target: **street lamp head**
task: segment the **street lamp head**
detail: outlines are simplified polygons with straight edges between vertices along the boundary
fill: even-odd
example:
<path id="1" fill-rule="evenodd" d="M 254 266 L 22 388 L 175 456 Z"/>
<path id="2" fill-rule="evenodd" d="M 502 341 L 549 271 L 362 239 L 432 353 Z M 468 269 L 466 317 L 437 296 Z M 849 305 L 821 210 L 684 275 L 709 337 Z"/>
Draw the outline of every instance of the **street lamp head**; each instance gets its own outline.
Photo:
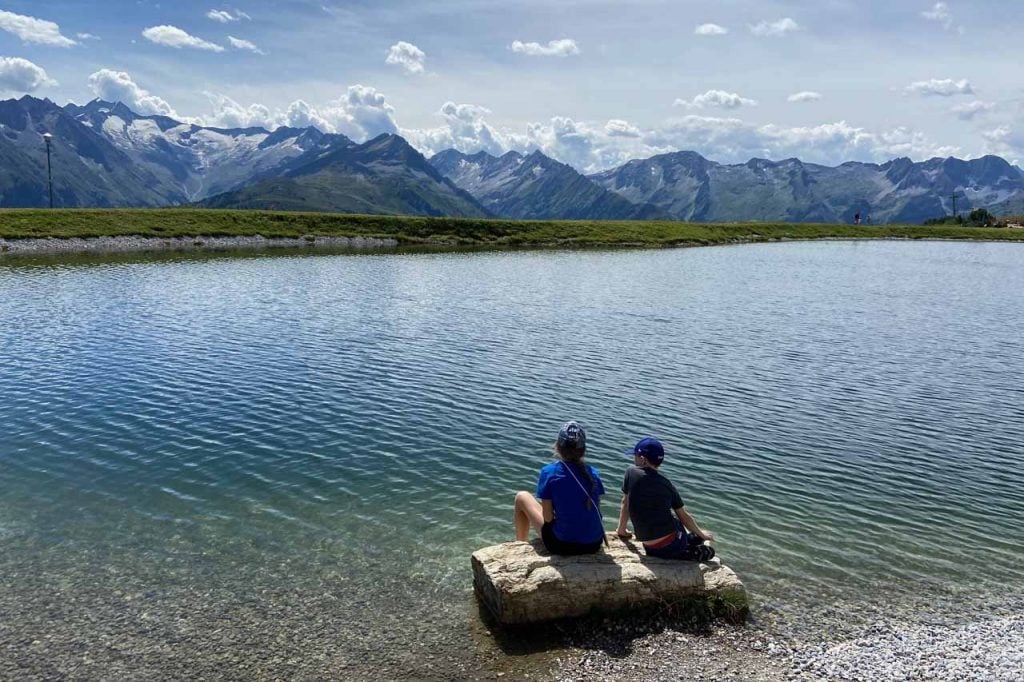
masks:
<path id="1" fill-rule="evenodd" d="M 52 134 L 47 132 L 42 135 L 43 139 L 47 141 L 48 142 L 52 139 L 53 135 Z"/>

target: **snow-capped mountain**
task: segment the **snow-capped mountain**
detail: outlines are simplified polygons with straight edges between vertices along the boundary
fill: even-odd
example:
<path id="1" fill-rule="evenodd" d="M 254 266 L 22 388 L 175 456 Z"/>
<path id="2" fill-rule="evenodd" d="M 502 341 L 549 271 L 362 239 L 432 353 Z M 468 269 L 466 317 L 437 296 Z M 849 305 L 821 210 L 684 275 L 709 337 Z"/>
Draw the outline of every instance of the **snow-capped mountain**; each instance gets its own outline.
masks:
<path id="1" fill-rule="evenodd" d="M 52 102 L 27 96 L 17 100 L 0 101 L 0 207 L 35 207 L 48 205 L 47 153 L 42 134 L 48 132 L 52 134 L 52 155 L 54 202 L 56 206 L 161 206 L 183 199 L 163 186 L 159 177 L 138 164 L 104 135 L 81 124 L 65 110 Z"/>
<path id="2" fill-rule="evenodd" d="M 684 150 L 631 162 L 587 177 L 541 153 L 465 154 L 449 149 L 427 160 L 399 136 L 385 135 L 360 145 L 341 135 L 324 134 L 313 128 L 225 129 L 195 125 L 160 116 L 140 116 L 122 104 L 97 100 L 84 105 L 61 105 L 27 96 L 0 102 L 0 207 L 40 207 L 48 204 L 46 150 L 42 134 L 51 132 L 54 204 L 61 207 L 156 206 L 191 204 L 348 212 L 552 219 L 671 219 L 713 222 L 738 221 L 849 222 L 856 213 L 873 223 L 916 223 L 951 213 L 954 195 L 959 213 L 981 206 L 996 214 L 1024 214 L 1024 171 L 993 155 L 967 161 L 937 158 L 917 163 L 903 157 L 881 164 L 850 162 L 834 167 L 806 163 L 794 158 L 776 162 L 754 158 L 744 164 L 721 164 Z"/>
<path id="3" fill-rule="evenodd" d="M 431 158 L 430 163 L 443 175 L 471 194 L 495 215 L 518 219 L 630 219 L 671 218 L 666 212 L 641 202 L 637 204 L 600 187 L 571 167 L 553 160 L 538 151 L 525 156 L 513 151 L 497 157 L 484 152 L 469 155 L 447 149 Z"/>
<path id="4" fill-rule="evenodd" d="M 349 145 L 302 156 L 283 174 L 237 190 L 216 195 L 202 202 L 203 207 L 222 208 L 304 210 L 370 214 L 397 214 L 466 217 L 491 217 L 491 213 L 466 192 L 436 171 L 425 158 L 400 136 L 384 134 L 361 145 Z"/>
<path id="5" fill-rule="evenodd" d="M 180 191 L 184 201 L 192 202 L 249 184 L 255 179 L 279 174 L 294 160 L 307 152 L 349 146 L 354 143 L 343 135 L 324 134 L 315 128 L 279 128 L 272 133 L 262 128 L 222 129 L 183 123 L 166 117 L 137 115 L 123 104 L 95 100 L 81 108 L 71 103 L 65 108 L 76 120 L 100 133 L 139 164 L 160 177 L 163 183 Z"/>
<path id="6" fill-rule="evenodd" d="M 666 210 L 678 219 L 707 222 L 748 221 L 849 222 L 857 213 L 874 223 L 915 223 L 952 213 L 952 197 L 956 193 L 958 212 L 982 206 L 996 214 L 1019 212 L 1024 202 L 1024 174 L 1001 158 L 992 155 L 969 161 L 936 158 L 917 163 L 903 157 L 883 164 L 848 162 L 836 167 L 804 163 L 795 158 L 776 162 L 755 158 L 745 164 L 725 165 L 710 161 L 693 152 L 677 152 L 629 162 L 621 167 L 589 176 L 591 180 L 633 202 L 645 202 Z"/>

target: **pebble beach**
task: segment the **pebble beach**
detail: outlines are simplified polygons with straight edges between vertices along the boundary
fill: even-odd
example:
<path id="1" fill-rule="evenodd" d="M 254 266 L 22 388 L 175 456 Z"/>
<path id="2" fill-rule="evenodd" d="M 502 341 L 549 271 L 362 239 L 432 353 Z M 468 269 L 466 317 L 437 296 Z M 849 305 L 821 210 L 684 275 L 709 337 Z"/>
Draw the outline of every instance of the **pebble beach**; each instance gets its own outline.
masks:
<path id="1" fill-rule="evenodd" d="M 900 627 L 883 622 L 870 626 L 851 638 L 812 644 L 792 642 L 766 633 L 758 627 L 717 626 L 704 630 L 669 625 L 663 630 L 637 636 L 634 626 L 609 623 L 592 633 L 575 656 L 559 658 L 555 680 L 651 680 L 670 679 L 767 681 L 772 680 L 876 680 L 883 681 L 922 680 L 968 680 L 1008 682 L 1024 679 L 1024 615 L 988 619 L 963 625 Z"/>

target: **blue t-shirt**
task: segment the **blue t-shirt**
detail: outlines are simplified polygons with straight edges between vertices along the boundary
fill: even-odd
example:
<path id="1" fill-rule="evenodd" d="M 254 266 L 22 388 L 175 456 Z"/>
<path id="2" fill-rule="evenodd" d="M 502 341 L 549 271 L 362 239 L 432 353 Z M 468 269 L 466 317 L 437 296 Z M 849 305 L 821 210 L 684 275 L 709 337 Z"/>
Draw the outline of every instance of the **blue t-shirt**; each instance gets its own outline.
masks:
<path id="1" fill-rule="evenodd" d="M 590 544 L 601 540 L 605 534 L 599 510 L 599 498 L 605 491 L 597 470 L 589 465 L 585 465 L 593 481 L 593 487 L 589 492 L 592 503 L 588 509 L 587 502 L 589 484 L 575 466 L 560 461 L 556 461 L 543 467 L 540 473 L 536 494 L 539 499 L 552 501 L 554 512 L 554 520 L 552 530 L 555 536 L 562 541 L 583 544 Z"/>

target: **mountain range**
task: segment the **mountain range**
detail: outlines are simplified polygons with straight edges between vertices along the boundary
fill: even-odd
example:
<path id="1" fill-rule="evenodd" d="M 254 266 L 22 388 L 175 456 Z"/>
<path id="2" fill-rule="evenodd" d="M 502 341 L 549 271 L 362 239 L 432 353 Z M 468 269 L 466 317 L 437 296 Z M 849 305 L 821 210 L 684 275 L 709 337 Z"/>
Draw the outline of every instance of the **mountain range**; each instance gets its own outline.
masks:
<path id="1" fill-rule="evenodd" d="M 961 212 L 981 206 L 996 214 L 1024 214 L 1024 172 L 996 155 L 970 160 L 934 158 L 918 163 L 904 157 L 881 164 L 850 162 L 832 167 L 788 159 L 777 162 L 755 158 L 743 164 L 720 164 L 688 150 L 637 160 L 588 176 L 541 153 L 468 154 L 446 149 L 428 160 L 399 135 L 382 135 L 359 145 L 345 136 L 307 128 L 216 128 L 135 113 L 122 103 L 95 100 L 85 105 L 55 103 L 27 96 L 0 102 L 0 207 L 40 207 L 48 204 L 46 148 L 40 135 L 51 132 L 54 204 L 63 207 L 167 206 L 180 205 L 366 213 L 528 219 L 849 222 L 856 213 L 873 223 L 918 223 L 950 213 L 954 195 Z"/>

